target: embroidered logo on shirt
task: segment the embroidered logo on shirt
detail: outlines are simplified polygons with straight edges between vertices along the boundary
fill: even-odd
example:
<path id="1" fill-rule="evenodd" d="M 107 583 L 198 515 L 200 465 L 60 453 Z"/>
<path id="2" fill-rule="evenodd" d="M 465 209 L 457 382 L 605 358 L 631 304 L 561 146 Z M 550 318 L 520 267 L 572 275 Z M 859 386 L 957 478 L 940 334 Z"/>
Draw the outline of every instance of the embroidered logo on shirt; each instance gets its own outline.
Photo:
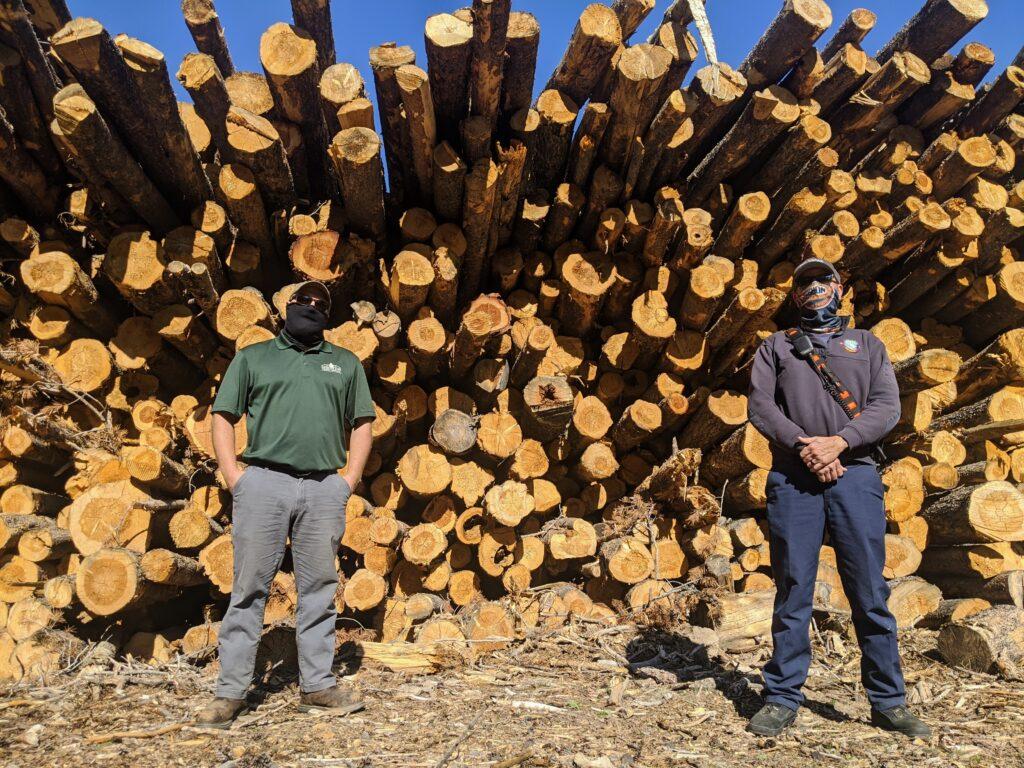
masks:
<path id="1" fill-rule="evenodd" d="M 860 347 L 859 342 L 853 339 L 845 339 L 843 342 L 843 346 L 846 351 L 851 353 L 855 353 L 859 352 Z"/>
<path id="2" fill-rule="evenodd" d="M 325 372 L 336 374 L 343 374 L 343 369 L 339 366 L 333 363 L 326 363 L 321 366 L 321 370 Z"/>

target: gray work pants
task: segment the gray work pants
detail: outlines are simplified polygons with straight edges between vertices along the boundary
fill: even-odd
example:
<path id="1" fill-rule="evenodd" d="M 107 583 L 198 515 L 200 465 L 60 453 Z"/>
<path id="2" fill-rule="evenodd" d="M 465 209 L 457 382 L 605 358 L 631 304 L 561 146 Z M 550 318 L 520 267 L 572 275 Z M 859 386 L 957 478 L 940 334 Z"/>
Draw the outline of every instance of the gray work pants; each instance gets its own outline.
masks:
<path id="1" fill-rule="evenodd" d="M 296 629 L 301 691 L 312 693 L 335 685 L 332 667 L 335 650 L 335 597 L 338 581 L 335 560 L 345 525 L 345 505 L 352 491 L 345 480 L 336 473 L 299 478 L 263 467 L 251 466 L 244 471 L 233 489 L 233 586 L 230 603 L 219 630 L 220 671 L 215 695 L 235 699 L 243 698 L 251 683 L 263 624 L 265 606 L 272 580 L 279 568 L 290 536 L 298 599 Z"/>

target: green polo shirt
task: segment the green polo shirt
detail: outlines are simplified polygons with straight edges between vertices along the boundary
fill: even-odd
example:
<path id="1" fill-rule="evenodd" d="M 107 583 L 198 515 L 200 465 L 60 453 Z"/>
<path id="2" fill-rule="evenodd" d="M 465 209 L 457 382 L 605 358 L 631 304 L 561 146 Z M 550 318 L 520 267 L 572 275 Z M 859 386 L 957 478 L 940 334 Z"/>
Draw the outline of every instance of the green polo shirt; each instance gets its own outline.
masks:
<path id="1" fill-rule="evenodd" d="M 298 471 L 332 471 L 346 465 L 348 429 L 359 419 L 376 417 L 365 373 L 358 359 L 352 352 L 325 341 L 304 351 L 283 333 L 274 339 L 248 346 L 237 352 L 223 377 L 212 408 L 213 412 L 228 415 L 233 420 L 246 415 L 247 446 L 243 454 L 244 460 L 282 465 Z"/>

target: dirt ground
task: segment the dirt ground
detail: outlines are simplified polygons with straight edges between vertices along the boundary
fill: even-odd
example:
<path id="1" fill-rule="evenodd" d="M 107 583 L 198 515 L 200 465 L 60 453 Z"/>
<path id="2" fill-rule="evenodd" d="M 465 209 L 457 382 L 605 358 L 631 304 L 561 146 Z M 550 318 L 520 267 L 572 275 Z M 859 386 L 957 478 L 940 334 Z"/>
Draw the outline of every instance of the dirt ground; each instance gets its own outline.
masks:
<path id="1" fill-rule="evenodd" d="M 767 650 L 724 656 L 692 641 L 684 627 L 671 630 L 626 626 L 611 628 L 575 624 L 555 631 L 542 631 L 511 647 L 428 674 L 399 673 L 366 664 L 341 664 L 338 670 L 366 696 L 366 711 L 347 717 L 299 714 L 294 676 L 286 671 L 256 692 L 257 707 L 227 731 L 201 731 L 186 724 L 212 691 L 213 670 L 178 663 L 164 667 L 118 666 L 110 670 L 69 672 L 50 681 L 46 687 L 26 685 L 3 690 L 0 699 L 0 764 L 7 766 L 212 766 L 246 768 L 339 766 L 346 768 L 479 767 L 660 768 L 664 766 L 819 766 L 823 763 L 894 768 L 905 766 L 1024 766 L 1024 684 L 946 668 L 934 655 L 934 632 L 905 632 L 901 639 L 910 703 L 937 731 L 932 743 L 915 742 L 874 729 L 868 723 L 868 706 L 859 684 L 859 657 L 854 643 L 838 633 L 818 633 L 815 661 L 806 690 L 808 701 L 795 726 L 779 739 L 761 739 L 744 732 L 745 719 L 758 706 L 759 668 Z M 147 737 L 89 743 L 87 739 L 127 730 L 145 731 Z"/>

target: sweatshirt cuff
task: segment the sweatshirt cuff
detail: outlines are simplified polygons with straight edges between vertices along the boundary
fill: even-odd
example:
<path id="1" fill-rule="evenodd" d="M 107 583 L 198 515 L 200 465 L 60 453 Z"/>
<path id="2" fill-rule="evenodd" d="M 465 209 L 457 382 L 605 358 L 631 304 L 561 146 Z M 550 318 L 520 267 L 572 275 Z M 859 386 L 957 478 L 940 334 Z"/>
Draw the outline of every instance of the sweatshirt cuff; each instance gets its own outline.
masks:
<path id="1" fill-rule="evenodd" d="M 864 440 L 862 436 L 851 422 L 842 428 L 837 434 L 847 442 L 850 450 L 858 449 L 864 445 Z"/>
<path id="2" fill-rule="evenodd" d="M 782 431 L 779 435 L 781 445 L 787 449 L 794 452 L 799 452 L 801 445 L 798 441 L 798 438 L 804 435 L 803 431 L 794 425 L 792 428 Z"/>

